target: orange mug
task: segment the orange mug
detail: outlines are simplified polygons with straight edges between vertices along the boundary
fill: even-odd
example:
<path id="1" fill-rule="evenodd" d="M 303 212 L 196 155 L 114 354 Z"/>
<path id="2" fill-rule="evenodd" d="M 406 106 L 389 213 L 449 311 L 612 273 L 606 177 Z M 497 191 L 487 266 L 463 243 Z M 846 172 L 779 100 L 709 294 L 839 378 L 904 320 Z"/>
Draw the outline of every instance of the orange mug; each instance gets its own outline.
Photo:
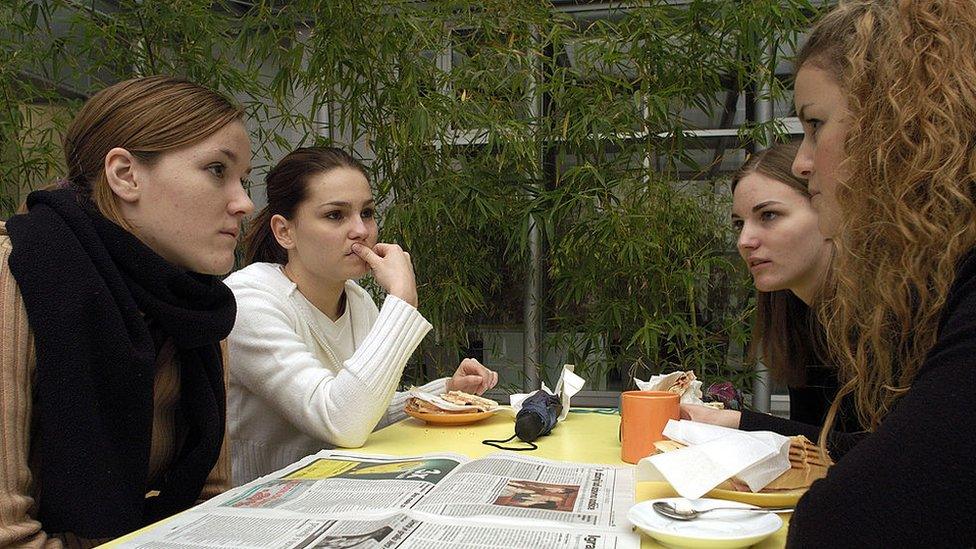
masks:
<path id="1" fill-rule="evenodd" d="M 680 420 L 679 394 L 663 391 L 626 391 L 621 394 L 620 414 L 621 418 L 621 460 L 633 464 L 654 452 L 654 442 L 665 439 L 662 433 L 669 419 Z"/>

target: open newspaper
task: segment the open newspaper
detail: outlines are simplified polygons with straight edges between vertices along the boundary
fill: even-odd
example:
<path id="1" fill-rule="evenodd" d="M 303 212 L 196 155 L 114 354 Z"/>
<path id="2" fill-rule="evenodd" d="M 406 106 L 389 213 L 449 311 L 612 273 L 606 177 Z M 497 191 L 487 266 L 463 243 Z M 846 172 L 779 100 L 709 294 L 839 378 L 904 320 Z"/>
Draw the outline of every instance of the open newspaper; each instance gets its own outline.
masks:
<path id="1" fill-rule="evenodd" d="M 279 471 L 240 487 L 176 516 L 121 546 L 136 548 L 445 548 L 523 548 L 635 549 L 640 546 L 639 536 L 632 532 L 625 516 L 634 499 L 634 469 L 551 461 L 500 453 L 474 461 L 456 454 L 429 454 L 411 457 L 394 457 L 324 450 Z"/>

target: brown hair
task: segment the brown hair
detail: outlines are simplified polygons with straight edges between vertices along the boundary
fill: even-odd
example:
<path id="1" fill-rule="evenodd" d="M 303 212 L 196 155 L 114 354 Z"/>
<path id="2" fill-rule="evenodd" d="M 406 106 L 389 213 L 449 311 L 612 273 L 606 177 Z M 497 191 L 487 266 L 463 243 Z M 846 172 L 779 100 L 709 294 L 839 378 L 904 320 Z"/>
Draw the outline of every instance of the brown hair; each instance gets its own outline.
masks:
<path id="1" fill-rule="evenodd" d="M 731 182 L 731 189 L 733 193 L 741 180 L 752 173 L 757 173 L 786 184 L 809 199 L 808 182 L 795 176 L 792 171 L 792 165 L 799 148 L 799 143 L 780 143 L 751 155 L 746 161 L 733 175 Z"/>
<path id="2" fill-rule="evenodd" d="M 808 63 L 829 73 L 848 98 L 850 121 L 845 145 L 847 177 L 836 185 L 842 220 L 838 235 L 835 296 L 824 303 L 820 312 L 843 384 L 828 414 L 821 436 L 821 447 L 835 419 L 842 398 L 853 393 L 861 424 L 874 431 L 901 396 L 910 389 L 926 356 L 936 342 L 939 321 L 960 259 L 976 246 L 976 193 L 976 59 L 976 2 L 928 0 L 869 2 L 844 2 L 817 24 L 798 58 L 798 71 Z"/>
<path id="3" fill-rule="evenodd" d="M 821 362 L 824 345 L 821 327 L 814 317 L 811 309 L 789 289 L 768 292 L 757 291 L 757 305 L 749 352 L 750 361 L 761 357 L 776 378 L 794 387 L 806 385 L 806 366 Z M 795 176 L 792 171 L 792 164 L 798 150 L 798 143 L 776 144 L 751 156 L 732 177 L 731 188 L 733 193 L 741 180 L 747 176 L 756 173 L 785 184 L 809 199 L 810 195 L 805 181 Z"/>
<path id="4" fill-rule="evenodd" d="M 221 94 L 186 80 L 167 76 L 149 76 L 122 81 L 99 91 L 87 101 L 68 127 L 63 143 L 67 169 L 67 179 L 73 189 L 91 200 L 105 217 L 128 229 L 128 225 L 122 217 L 113 193 L 107 182 L 104 171 L 105 157 L 112 148 L 121 147 L 143 162 L 152 163 L 164 152 L 195 144 L 209 137 L 229 123 L 242 118 L 243 111 Z"/>
<path id="5" fill-rule="evenodd" d="M 270 170 L 265 179 L 267 196 L 267 204 L 252 221 L 244 238 L 245 251 L 244 264 L 248 265 L 255 262 L 269 262 L 283 264 L 287 262 L 287 251 L 279 245 L 271 229 L 271 216 L 281 215 L 287 219 L 292 219 L 298 207 L 308 196 L 308 183 L 313 176 L 343 167 L 357 170 L 369 179 L 368 172 L 362 164 L 348 153 L 341 149 L 333 147 L 309 147 L 297 149 L 284 157 Z"/>

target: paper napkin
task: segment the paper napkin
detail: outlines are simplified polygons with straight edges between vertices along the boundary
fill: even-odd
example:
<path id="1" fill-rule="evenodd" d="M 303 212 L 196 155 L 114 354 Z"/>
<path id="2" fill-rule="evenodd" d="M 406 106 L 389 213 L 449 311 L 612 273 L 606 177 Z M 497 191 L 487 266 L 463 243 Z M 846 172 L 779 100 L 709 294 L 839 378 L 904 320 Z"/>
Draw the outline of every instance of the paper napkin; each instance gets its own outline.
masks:
<path id="1" fill-rule="evenodd" d="M 791 468 L 789 458 L 790 438 L 775 433 L 762 431 L 750 432 L 688 421 L 669 420 L 664 430 L 665 436 L 689 447 L 645 457 L 637 463 L 638 479 L 642 481 L 661 480 L 669 482 L 682 497 L 694 499 L 700 497 L 731 477 L 736 477 L 747 485 L 754 493 Z"/>

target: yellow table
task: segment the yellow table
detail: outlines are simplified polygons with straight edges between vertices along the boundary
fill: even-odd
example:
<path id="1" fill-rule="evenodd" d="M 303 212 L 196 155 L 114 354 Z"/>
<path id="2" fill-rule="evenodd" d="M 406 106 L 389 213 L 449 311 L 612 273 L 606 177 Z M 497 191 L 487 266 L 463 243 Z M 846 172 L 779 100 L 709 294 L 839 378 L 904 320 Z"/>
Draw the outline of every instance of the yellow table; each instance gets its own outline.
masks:
<path id="1" fill-rule="evenodd" d="M 455 452 L 474 459 L 500 450 L 480 442 L 485 439 L 506 439 L 514 433 L 514 415 L 510 409 L 504 409 L 487 420 L 464 426 L 448 426 L 432 425 L 413 418 L 409 418 L 372 434 L 361 451 L 378 454 L 406 455 L 436 452 Z M 619 418 L 616 411 L 585 409 L 574 409 L 551 433 L 537 440 L 538 450 L 523 452 L 529 456 L 576 462 L 619 465 L 630 465 L 620 460 L 620 445 L 618 437 Z M 639 482 L 636 489 L 636 501 L 677 495 L 669 485 L 659 482 Z M 785 546 L 789 514 L 781 514 L 785 524 L 777 533 L 753 547 L 765 549 L 780 548 Z M 664 547 L 647 536 L 642 536 L 642 548 Z"/>
<path id="2" fill-rule="evenodd" d="M 360 452 L 403 456 L 439 452 L 453 452 L 472 458 L 481 457 L 500 450 L 481 443 L 485 439 L 506 439 L 514 433 L 514 415 L 507 407 L 490 418 L 475 424 L 459 426 L 446 426 L 432 425 L 416 419 L 410 418 L 373 433 Z M 600 464 L 629 465 L 620 460 L 620 444 L 618 439 L 619 417 L 614 410 L 573 409 L 565 420 L 556 427 L 552 433 L 537 440 L 538 450 L 528 451 L 525 455 L 557 460 Z M 642 482 L 637 484 L 636 501 L 677 495 L 668 484 L 657 482 Z M 775 534 L 754 547 L 768 549 L 784 547 L 789 515 L 781 515 L 785 525 Z M 158 523 L 108 543 L 102 547 L 112 547 L 158 525 Z M 663 547 L 650 538 L 642 536 L 642 548 Z"/>

